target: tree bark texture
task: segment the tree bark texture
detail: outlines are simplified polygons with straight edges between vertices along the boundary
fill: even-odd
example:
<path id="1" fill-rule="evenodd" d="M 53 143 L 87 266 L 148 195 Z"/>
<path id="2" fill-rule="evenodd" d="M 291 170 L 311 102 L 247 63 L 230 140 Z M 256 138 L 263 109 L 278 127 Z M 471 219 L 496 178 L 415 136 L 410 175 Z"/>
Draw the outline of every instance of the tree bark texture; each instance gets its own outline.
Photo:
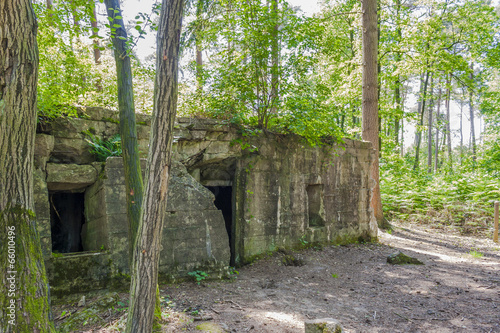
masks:
<path id="1" fill-rule="evenodd" d="M 462 165 L 463 161 L 463 99 L 465 99 L 465 91 L 463 94 L 463 98 L 460 102 L 460 165 Z"/>
<path id="2" fill-rule="evenodd" d="M 0 259 L 0 266 L 3 270 L 0 291 L 0 332 L 54 332 L 49 302 L 48 285 L 34 211 L 33 188 L 33 165 L 36 124 L 36 99 L 38 67 L 38 52 L 36 40 L 37 23 L 33 9 L 29 0 L 0 1 L 0 101 Z"/>
<path id="3" fill-rule="evenodd" d="M 91 19 L 92 35 L 98 36 L 98 28 L 96 10 L 96 5 L 94 0 L 90 0 L 92 4 L 92 17 Z M 99 64 L 101 63 L 100 59 L 101 55 L 99 47 L 100 47 L 99 42 L 97 38 L 93 38 L 94 50 L 94 60 L 95 64 Z"/>
<path id="4" fill-rule="evenodd" d="M 49 25 L 52 26 L 53 24 L 52 19 L 53 21 L 53 0 L 46 0 L 46 6 L 48 14 L 49 20 Z"/>
<path id="5" fill-rule="evenodd" d="M 432 153 L 433 143 L 433 138 L 432 134 L 433 124 L 433 111 L 435 102 L 434 101 L 434 83 L 433 76 L 431 76 L 431 77 L 430 100 L 428 112 L 428 131 L 427 144 L 428 142 L 427 149 L 427 161 L 428 173 L 432 173 L 433 151 Z"/>
<path id="6" fill-rule="evenodd" d="M 399 138 L 400 124 L 403 117 L 403 111 L 401 99 L 401 77 L 398 73 L 395 84 L 394 91 L 394 95 L 396 111 L 394 122 L 395 127 L 394 132 L 394 137 L 396 146 L 399 145 Z M 396 17 L 397 21 L 396 26 L 396 34 L 398 44 L 402 39 L 402 31 L 400 23 L 400 16 L 401 2 L 400 0 L 396 0 Z M 401 52 L 397 51 L 395 55 L 395 61 L 398 66 L 401 59 Z"/>
<path id="7" fill-rule="evenodd" d="M 270 111 L 271 115 L 277 116 L 279 96 L 278 90 L 279 86 L 279 32 L 278 5 L 278 0 L 271 0 L 270 6 L 271 12 L 271 19 L 273 20 L 274 24 L 271 36 L 271 80 L 270 103 L 271 104 Z"/>
<path id="8" fill-rule="evenodd" d="M 438 97 L 436 113 L 436 124 L 435 129 L 436 127 L 435 145 L 434 166 L 434 172 L 437 173 L 439 165 L 439 127 L 440 113 L 441 99 L 442 91 L 440 86 L 438 93 Z"/>
<path id="9" fill-rule="evenodd" d="M 445 106 L 446 110 L 446 130 L 447 144 L 448 156 L 449 170 L 452 171 L 453 169 L 453 158 L 452 154 L 451 135 L 451 127 L 450 123 L 451 119 L 450 114 L 450 109 L 451 87 L 451 74 L 450 74 L 447 80 L 447 89 Z"/>
<path id="10" fill-rule="evenodd" d="M 423 124 L 424 120 L 424 113 L 426 101 L 426 97 L 429 75 L 428 70 L 425 75 L 425 79 L 421 88 L 421 101 L 419 101 L 419 107 L 420 121 L 416 131 L 415 138 L 416 143 L 415 160 L 413 170 L 419 169 L 419 157 Z"/>
<path id="11" fill-rule="evenodd" d="M 470 129 L 471 137 L 472 155 L 472 159 L 475 164 L 476 160 L 476 149 L 475 130 L 474 115 L 473 96 L 473 92 L 472 88 L 470 89 L 469 90 L 469 98 L 470 120 Z M 471 65 L 471 75 L 470 73 L 471 85 L 473 81 L 473 72 L 474 68 L 472 64 Z"/>
<path id="12" fill-rule="evenodd" d="M 143 184 L 138 147 L 138 143 L 136 127 L 135 109 L 133 95 L 133 88 L 131 64 L 128 47 L 126 43 L 127 39 L 127 34 L 125 30 L 120 7 L 119 0 L 105 0 L 105 4 L 108 12 L 108 17 L 112 19 L 110 23 L 111 28 L 115 24 L 121 26 L 115 30 L 112 38 L 117 74 L 118 100 L 120 119 L 120 133 L 123 156 L 127 203 L 127 213 L 129 226 L 130 262 L 132 259 L 132 248 L 134 244 L 139 224 L 143 197 Z"/>
<path id="13" fill-rule="evenodd" d="M 378 78 L 377 55 L 378 51 L 377 6 L 377 0 L 362 0 L 362 17 L 363 35 L 362 39 L 363 47 L 363 62 L 362 85 L 362 139 L 371 142 L 376 153 L 374 162 L 372 166 L 371 175 L 376 182 L 371 201 L 371 206 L 374 212 L 375 217 L 379 226 L 383 226 L 383 215 L 379 182 L 379 132 L 378 105 Z"/>
<path id="14" fill-rule="evenodd" d="M 195 35 L 196 69 L 197 89 L 200 94 L 203 88 L 203 64 L 202 45 L 202 41 L 201 37 L 203 14 L 204 0 L 198 0 L 197 4 L 196 13 L 196 17 L 198 21 L 198 25 L 197 26 Z"/>
<path id="15" fill-rule="evenodd" d="M 151 129 L 148 160 L 146 189 L 143 204 L 143 208 L 134 253 L 132 272 L 132 280 L 130 292 L 131 298 L 126 332 L 152 332 L 156 288 L 158 277 L 158 268 L 164 217 L 166 210 L 168 182 L 171 160 L 171 149 L 173 138 L 173 130 L 177 106 L 179 46 L 182 17 L 183 0 L 163 0 L 157 39 L 157 56 L 153 119 Z"/>

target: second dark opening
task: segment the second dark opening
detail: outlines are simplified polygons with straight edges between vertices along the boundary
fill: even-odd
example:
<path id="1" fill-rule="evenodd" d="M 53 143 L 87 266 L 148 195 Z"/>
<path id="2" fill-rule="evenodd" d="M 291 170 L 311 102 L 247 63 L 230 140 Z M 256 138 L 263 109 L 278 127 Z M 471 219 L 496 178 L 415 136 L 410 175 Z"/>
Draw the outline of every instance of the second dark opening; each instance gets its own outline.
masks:
<path id="1" fill-rule="evenodd" d="M 231 254 L 230 265 L 235 266 L 234 245 L 233 215 L 232 192 L 232 186 L 206 186 L 207 190 L 208 189 L 214 194 L 215 198 L 214 204 L 222 213 L 225 223 L 226 230 L 228 234 L 229 239 L 229 243 Z"/>

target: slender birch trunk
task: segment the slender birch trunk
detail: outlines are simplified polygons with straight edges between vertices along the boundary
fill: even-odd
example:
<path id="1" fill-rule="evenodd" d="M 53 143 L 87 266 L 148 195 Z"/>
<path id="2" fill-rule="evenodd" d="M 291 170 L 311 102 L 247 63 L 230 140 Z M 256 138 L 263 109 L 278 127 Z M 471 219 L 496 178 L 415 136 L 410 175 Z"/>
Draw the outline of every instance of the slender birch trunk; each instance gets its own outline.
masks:
<path id="1" fill-rule="evenodd" d="M 420 109 L 419 107 L 420 120 L 416 131 L 415 138 L 416 143 L 415 160 L 413 170 L 419 169 L 419 157 L 422 131 L 424 119 L 424 113 L 426 101 L 426 97 L 429 76 L 429 72 L 426 71 L 424 83 L 423 82 L 421 93 L 421 99 L 422 99 L 419 103 Z"/>
<path id="2" fill-rule="evenodd" d="M 450 113 L 450 109 L 451 87 L 451 74 L 450 74 L 447 80 L 447 89 L 445 106 L 446 108 L 446 134 L 447 138 L 448 158 L 449 168 L 451 172 L 453 169 L 453 158 L 452 154 L 451 135 L 451 126 L 450 122 L 451 120 Z"/>
<path id="3" fill-rule="evenodd" d="M 469 90 L 469 98 L 470 120 L 470 126 L 471 139 L 472 153 L 472 157 L 474 165 L 475 167 L 476 157 L 476 149 L 475 128 L 474 114 L 473 95 L 473 91 L 471 87 Z M 473 71 L 474 69 L 473 64 L 471 64 L 471 71 L 470 76 L 471 82 L 474 80 Z"/>
<path id="4" fill-rule="evenodd" d="M 428 138 L 427 136 L 428 143 L 428 150 L 427 161 L 428 173 L 432 173 L 432 158 L 433 154 L 432 149 L 432 136 L 433 120 L 434 98 L 434 83 L 433 76 L 431 76 L 431 77 L 430 100 L 428 112 Z"/>
<path id="5" fill-rule="evenodd" d="M 436 128 L 435 149 L 434 171 L 436 174 L 438 169 L 439 155 L 439 123 L 440 113 L 441 97 L 442 91 L 440 86 L 438 93 L 438 97 L 436 115 L 436 124 L 435 128 Z"/>

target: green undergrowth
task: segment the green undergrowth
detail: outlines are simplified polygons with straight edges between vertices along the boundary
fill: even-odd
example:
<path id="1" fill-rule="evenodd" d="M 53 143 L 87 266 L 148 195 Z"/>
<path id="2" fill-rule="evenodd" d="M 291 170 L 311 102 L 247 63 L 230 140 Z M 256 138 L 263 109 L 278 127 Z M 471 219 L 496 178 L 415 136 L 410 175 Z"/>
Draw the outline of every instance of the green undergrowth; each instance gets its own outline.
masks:
<path id="1" fill-rule="evenodd" d="M 437 227 L 451 226 L 457 229 L 460 233 L 467 234 L 481 233 L 487 231 L 493 222 L 493 202 L 500 199 L 500 179 L 491 176 L 479 171 L 456 172 L 452 174 L 431 174 L 407 171 L 398 173 L 393 168 L 381 171 L 381 192 L 385 218 L 405 222 L 411 222 L 431 224 Z"/>

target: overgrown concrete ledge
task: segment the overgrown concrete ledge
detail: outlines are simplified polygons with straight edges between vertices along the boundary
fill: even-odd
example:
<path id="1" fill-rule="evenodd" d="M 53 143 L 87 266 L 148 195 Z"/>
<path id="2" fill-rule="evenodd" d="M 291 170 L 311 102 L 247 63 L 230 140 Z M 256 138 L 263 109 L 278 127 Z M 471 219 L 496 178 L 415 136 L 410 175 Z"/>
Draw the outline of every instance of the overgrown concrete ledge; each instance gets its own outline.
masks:
<path id="1" fill-rule="evenodd" d="M 160 273 L 162 280 L 173 280 L 186 277 L 188 272 L 199 270 L 210 272 L 212 277 L 222 276 L 229 266 L 243 264 L 262 254 L 281 248 L 292 248 L 314 243 L 346 243 L 363 240 L 368 241 L 376 237 L 377 229 L 370 206 L 370 199 L 374 183 L 368 172 L 374 156 L 370 143 L 345 139 L 342 144 L 311 147 L 300 136 L 265 133 L 257 136 L 242 135 L 240 131 L 217 120 L 178 118 L 174 132 L 174 154 L 165 224 L 163 228 Z M 38 224 L 53 294 L 62 294 L 122 285 L 129 279 L 128 260 L 128 233 L 123 165 L 121 157 L 111 157 L 101 163 L 90 153 L 86 132 L 107 140 L 118 133 L 118 112 L 99 108 L 81 108 L 78 118 L 60 118 L 48 123 L 39 124 L 36 145 L 35 195 Z M 140 153 L 146 158 L 148 148 L 150 116 L 138 115 L 138 136 Z M 73 267 L 78 267 L 74 274 L 69 272 Z"/>

